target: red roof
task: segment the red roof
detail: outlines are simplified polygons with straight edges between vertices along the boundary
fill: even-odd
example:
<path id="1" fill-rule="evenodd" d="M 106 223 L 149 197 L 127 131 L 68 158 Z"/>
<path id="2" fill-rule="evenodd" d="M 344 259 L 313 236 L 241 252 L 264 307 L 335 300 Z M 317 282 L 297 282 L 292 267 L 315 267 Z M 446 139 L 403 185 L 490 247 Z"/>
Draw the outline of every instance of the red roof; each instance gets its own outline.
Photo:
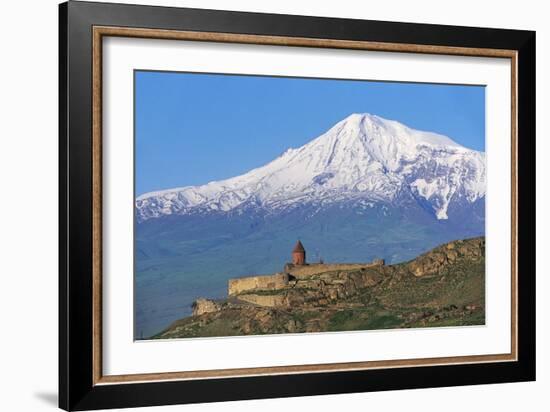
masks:
<path id="1" fill-rule="evenodd" d="M 305 250 L 304 247 L 300 241 L 298 240 L 293 250 L 292 251 L 293 253 L 300 252 L 304 252 L 305 254 Z"/>

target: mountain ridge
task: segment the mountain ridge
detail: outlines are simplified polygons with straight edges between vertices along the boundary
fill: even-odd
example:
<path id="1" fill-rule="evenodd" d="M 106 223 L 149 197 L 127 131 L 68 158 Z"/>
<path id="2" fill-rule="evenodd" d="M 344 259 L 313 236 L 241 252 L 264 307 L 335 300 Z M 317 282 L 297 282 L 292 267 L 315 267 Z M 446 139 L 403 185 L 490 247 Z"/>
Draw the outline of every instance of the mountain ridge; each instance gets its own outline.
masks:
<path id="1" fill-rule="evenodd" d="M 336 124 L 323 134 L 298 148 L 289 148 L 280 156 L 265 165 L 238 176 L 197 186 L 189 186 L 146 193 L 136 198 L 137 222 L 168 215 L 221 212 L 237 212 L 241 209 L 254 208 L 263 208 L 274 212 L 300 204 L 326 204 L 359 199 L 398 202 L 400 193 L 407 190 L 432 210 L 436 219 L 448 219 L 448 210 L 453 198 L 464 198 L 469 204 L 485 197 L 485 153 L 463 147 L 448 137 L 439 134 L 415 130 L 396 121 L 369 114 L 352 114 Z"/>

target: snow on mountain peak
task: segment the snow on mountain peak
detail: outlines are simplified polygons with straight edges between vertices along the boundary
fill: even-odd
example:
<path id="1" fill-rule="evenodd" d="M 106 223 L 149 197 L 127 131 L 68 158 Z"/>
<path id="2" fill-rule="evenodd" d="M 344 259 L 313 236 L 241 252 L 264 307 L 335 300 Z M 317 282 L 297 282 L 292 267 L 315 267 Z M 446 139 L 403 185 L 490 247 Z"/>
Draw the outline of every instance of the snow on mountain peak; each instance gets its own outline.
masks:
<path id="1" fill-rule="evenodd" d="M 415 196 L 422 198 L 432 206 L 434 214 L 438 219 L 448 219 L 447 212 L 452 199 L 462 197 L 471 203 L 485 196 L 485 160 L 484 153 L 468 149 L 456 143 L 446 136 L 412 129 L 396 121 L 388 120 L 372 114 L 365 113 L 350 115 L 336 124 L 325 133 L 299 148 L 286 150 L 282 155 L 267 164 L 236 177 L 199 186 L 191 186 L 143 194 L 136 199 L 137 216 L 140 221 L 164 215 L 214 211 L 226 212 L 250 204 L 273 210 L 289 207 L 297 204 L 315 201 L 321 204 L 360 198 L 391 201 L 405 188 Z"/>

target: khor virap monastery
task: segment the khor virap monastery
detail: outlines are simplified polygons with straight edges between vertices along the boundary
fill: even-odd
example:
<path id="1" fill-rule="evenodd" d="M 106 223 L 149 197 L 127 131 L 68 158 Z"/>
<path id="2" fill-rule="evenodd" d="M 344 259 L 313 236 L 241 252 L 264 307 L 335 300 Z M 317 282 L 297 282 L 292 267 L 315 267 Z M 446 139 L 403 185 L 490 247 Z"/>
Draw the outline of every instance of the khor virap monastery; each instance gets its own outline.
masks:
<path id="1" fill-rule="evenodd" d="M 302 243 L 298 240 L 291 254 L 292 262 L 285 264 L 283 271 L 270 275 L 252 276 L 230 279 L 228 285 L 228 296 L 242 295 L 243 292 L 250 292 L 264 290 L 275 290 L 292 287 L 295 282 L 301 278 L 308 277 L 319 273 L 342 270 L 358 270 L 370 267 L 384 265 L 384 260 L 379 259 L 366 263 L 307 263 L 306 258 L 306 252 Z"/>

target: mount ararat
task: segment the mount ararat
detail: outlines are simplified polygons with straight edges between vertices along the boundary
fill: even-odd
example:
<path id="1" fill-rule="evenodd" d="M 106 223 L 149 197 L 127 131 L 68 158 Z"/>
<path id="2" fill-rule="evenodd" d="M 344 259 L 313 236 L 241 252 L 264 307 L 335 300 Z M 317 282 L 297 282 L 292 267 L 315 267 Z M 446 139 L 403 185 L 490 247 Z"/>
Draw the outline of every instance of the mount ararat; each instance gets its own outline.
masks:
<path id="1" fill-rule="evenodd" d="M 467 148 L 440 134 L 415 130 L 397 122 L 369 114 L 352 114 L 335 125 L 325 133 L 299 148 L 291 148 L 269 163 L 239 176 L 198 186 L 190 186 L 142 194 L 136 200 L 136 337 L 154 334 L 174 320 L 190 314 L 190 304 L 199 296 L 224 296 L 228 278 L 279 271 L 289 258 L 290 249 L 298 237 L 305 244 L 310 261 L 322 259 L 328 262 L 362 262 L 382 257 L 389 263 L 409 260 L 440 244 L 458 239 L 484 235 L 486 174 L 484 153 Z"/>

